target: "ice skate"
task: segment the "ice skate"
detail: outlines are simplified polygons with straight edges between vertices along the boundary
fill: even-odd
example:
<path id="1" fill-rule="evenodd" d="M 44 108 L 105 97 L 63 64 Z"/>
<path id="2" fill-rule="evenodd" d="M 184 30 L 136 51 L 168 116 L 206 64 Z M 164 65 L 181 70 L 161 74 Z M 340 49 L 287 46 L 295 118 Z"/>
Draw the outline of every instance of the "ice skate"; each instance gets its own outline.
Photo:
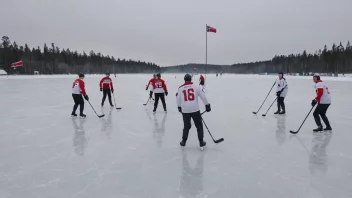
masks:
<path id="1" fill-rule="evenodd" d="M 205 146 L 206 146 L 206 142 L 204 141 L 203 140 L 200 144 L 200 150 L 203 151 Z"/>
<path id="2" fill-rule="evenodd" d="M 322 130 L 326 131 L 331 131 L 333 129 L 329 126 L 328 126 Z"/>
<path id="3" fill-rule="evenodd" d="M 274 111 L 274 114 L 279 114 L 280 113 L 278 109 L 275 113 Z"/>
<path id="4" fill-rule="evenodd" d="M 71 117 L 77 117 L 77 114 L 73 112 L 71 113 Z"/>
<path id="5" fill-rule="evenodd" d="M 186 141 L 182 140 L 180 143 L 180 145 L 183 149 L 186 145 Z"/>
<path id="6" fill-rule="evenodd" d="M 313 128 L 313 132 L 319 132 L 323 131 L 323 127 L 322 126 L 318 126 L 318 128 L 314 129 Z"/>
<path id="7" fill-rule="evenodd" d="M 285 111 L 282 111 L 278 114 L 282 115 L 285 114 Z"/>
<path id="8" fill-rule="evenodd" d="M 80 117 L 82 118 L 86 118 L 86 115 L 82 113 L 80 113 Z"/>

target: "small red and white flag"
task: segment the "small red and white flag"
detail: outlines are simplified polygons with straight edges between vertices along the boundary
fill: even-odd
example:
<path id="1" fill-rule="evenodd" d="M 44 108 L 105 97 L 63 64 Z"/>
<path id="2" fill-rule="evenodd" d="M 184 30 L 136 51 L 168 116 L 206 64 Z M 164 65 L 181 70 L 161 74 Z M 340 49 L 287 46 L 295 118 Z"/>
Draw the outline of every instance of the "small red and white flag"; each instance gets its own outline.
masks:
<path id="1" fill-rule="evenodd" d="M 210 26 L 206 26 L 206 30 L 207 32 L 211 32 L 216 33 L 217 32 L 216 28 Z"/>
<path id="2" fill-rule="evenodd" d="M 12 66 L 14 68 L 23 66 L 23 61 L 22 60 L 11 64 L 11 68 Z"/>

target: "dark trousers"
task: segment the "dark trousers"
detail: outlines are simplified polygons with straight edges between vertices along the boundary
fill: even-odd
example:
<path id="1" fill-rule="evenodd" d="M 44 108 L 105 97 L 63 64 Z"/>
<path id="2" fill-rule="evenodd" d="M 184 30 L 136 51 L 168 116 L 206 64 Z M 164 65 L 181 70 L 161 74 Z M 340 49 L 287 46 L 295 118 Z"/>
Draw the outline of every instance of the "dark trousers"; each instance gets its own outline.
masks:
<path id="1" fill-rule="evenodd" d="M 111 98 L 111 90 L 109 89 L 103 89 L 103 96 L 101 105 L 103 106 L 106 98 L 106 96 L 108 96 L 109 102 L 112 107 L 113 105 Z"/>
<path id="2" fill-rule="evenodd" d="M 204 80 L 201 80 L 200 82 L 201 83 L 199 84 L 204 86 Z"/>
<path id="3" fill-rule="evenodd" d="M 75 114 L 76 110 L 77 110 L 78 106 L 80 106 L 80 114 L 82 114 L 84 109 L 84 100 L 82 94 L 72 94 L 73 99 L 75 104 L 74 104 L 72 113 Z"/>
<path id="4" fill-rule="evenodd" d="M 155 98 L 154 109 L 155 112 L 158 106 L 159 98 L 161 99 L 164 110 L 166 111 L 165 95 L 164 93 L 156 93 L 154 94 Z"/>
<path id="5" fill-rule="evenodd" d="M 285 111 L 285 107 L 284 100 L 286 98 L 282 97 L 278 97 L 277 100 L 278 111 L 280 112 L 281 108 L 284 112 Z"/>
<path id="6" fill-rule="evenodd" d="M 328 107 L 331 105 L 329 104 L 318 104 L 314 112 L 313 113 L 314 118 L 317 125 L 318 126 L 322 126 L 320 118 L 321 117 L 324 122 L 326 126 L 327 127 L 331 127 L 331 126 L 327 117 L 326 118 L 326 114 Z"/>
<path id="7" fill-rule="evenodd" d="M 189 133 L 189 131 L 191 128 L 191 118 L 192 118 L 197 129 L 198 137 L 199 142 L 203 142 L 204 133 L 203 128 L 202 119 L 200 111 L 196 111 L 198 112 L 188 113 L 182 113 L 184 125 L 182 140 L 187 141 Z"/>

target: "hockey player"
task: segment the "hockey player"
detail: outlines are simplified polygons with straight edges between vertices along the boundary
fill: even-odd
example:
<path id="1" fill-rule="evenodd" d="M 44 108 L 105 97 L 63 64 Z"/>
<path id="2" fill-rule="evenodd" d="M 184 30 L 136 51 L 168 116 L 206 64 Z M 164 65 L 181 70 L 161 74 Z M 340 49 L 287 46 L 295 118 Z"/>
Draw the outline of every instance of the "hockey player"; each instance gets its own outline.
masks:
<path id="1" fill-rule="evenodd" d="M 114 106 L 111 99 L 111 93 L 114 93 L 113 84 L 111 78 L 109 76 L 111 75 L 108 73 L 106 73 L 106 77 L 102 78 L 99 84 L 100 86 L 100 91 L 103 92 L 103 96 L 101 105 L 103 108 L 106 97 L 107 95 L 108 97 L 111 108 L 112 107 Z"/>
<path id="2" fill-rule="evenodd" d="M 330 93 L 328 89 L 324 83 L 320 80 L 320 76 L 318 75 L 314 75 L 313 80 L 315 83 L 316 94 L 317 94 L 316 98 L 312 100 L 311 106 L 315 106 L 317 104 L 318 104 L 313 114 L 316 123 L 318 127 L 319 128 L 312 130 L 315 132 L 323 131 L 323 129 L 320 118 L 321 117 L 327 127 L 324 130 L 324 131 L 331 130 L 332 130 L 331 126 L 328 119 L 326 115 L 327 110 L 331 103 L 331 98 Z"/>
<path id="3" fill-rule="evenodd" d="M 199 80 L 200 81 L 200 85 L 204 86 L 205 80 L 205 79 L 201 74 Z"/>
<path id="4" fill-rule="evenodd" d="M 153 88 L 155 99 L 154 107 L 153 112 L 155 113 L 158 106 L 158 102 L 160 98 L 161 99 L 163 107 L 165 112 L 167 112 L 167 110 L 165 100 L 165 94 L 167 97 L 168 93 L 167 88 L 164 80 L 162 79 L 161 78 L 161 74 L 159 73 L 157 73 L 155 79 L 151 79 L 148 84 L 148 85 L 151 84 Z"/>
<path id="5" fill-rule="evenodd" d="M 281 72 L 278 74 L 279 78 L 276 83 L 277 85 L 277 89 L 276 94 L 277 98 L 277 102 L 278 110 L 273 114 L 285 114 L 285 107 L 284 100 L 287 94 L 288 90 L 288 86 L 286 80 L 283 76 L 283 73 Z M 282 108 L 282 111 L 279 110 Z"/>
<path id="6" fill-rule="evenodd" d="M 76 111 L 79 105 L 80 107 L 80 117 L 87 117 L 85 116 L 87 115 L 83 114 L 84 106 L 84 102 L 83 98 L 84 97 L 88 102 L 89 98 L 88 95 L 86 93 L 85 89 L 84 76 L 85 78 L 84 74 L 79 74 L 79 78 L 74 81 L 72 87 L 72 96 L 75 104 L 74 105 L 73 110 L 71 114 L 71 116 L 75 117 L 77 116 Z M 83 96 L 82 98 L 82 94 Z"/>
<path id="7" fill-rule="evenodd" d="M 198 135 L 198 139 L 200 144 L 201 150 L 207 143 L 203 140 L 204 134 L 202 120 L 200 111 L 198 103 L 198 97 L 200 97 L 204 104 L 207 112 L 211 111 L 210 105 L 204 93 L 199 86 L 192 83 L 192 78 L 190 74 L 186 74 L 184 78 L 185 82 L 184 84 L 180 86 L 176 95 L 177 99 L 178 112 L 182 113 L 184 125 L 182 140 L 180 143 L 181 146 L 185 146 L 188 138 L 189 131 L 191 127 L 191 118 L 192 118 L 197 129 Z"/>
<path id="8" fill-rule="evenodd" d="M 149 81 L 146 87 L 146 89 L 147 91 L 149 87 L 152 86 L 151 90 L 150 88 L 149 97 L 149 101 L 150 99 L 155 100 L 152 98 L 153 90 L 152 81 L 156 79 L 156 74 L 153 74 L 153 78 Z"/>

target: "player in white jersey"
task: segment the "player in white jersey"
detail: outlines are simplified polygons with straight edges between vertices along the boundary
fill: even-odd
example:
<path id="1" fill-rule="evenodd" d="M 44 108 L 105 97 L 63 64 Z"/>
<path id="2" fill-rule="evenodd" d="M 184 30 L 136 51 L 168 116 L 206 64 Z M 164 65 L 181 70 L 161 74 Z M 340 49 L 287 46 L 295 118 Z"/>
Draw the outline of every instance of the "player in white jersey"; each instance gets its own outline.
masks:
<path id="1" fill-rule="evenodd" d="M 286 80 L 283 76 L 283 73 L 281 72 L 278 74 L 279 78 L 276 83 L 277 85 L 276 95 L 277 97 L 277 104 L 278 110 L 273 114 L 285 114 L 285 105 L 284 100 L 287 94 L 288 90 L 288 86 Z M 282 108 L 282 112 L 281 110 Z"/>
<path id="2" fill-rule="evenodd" d="M 320 76 L 318 75 L 314 75 L 313 80 L 316 84 L 315 83 L 316 94 L 317 94 L 316 98 L 312 100 L 312 106 L 315 106 L 318 102 L 318 104 L 313 114 L 316 123 L 318 127 L 319 128 L 312 130 L 315 132 L 323 131 L 323 129 L 320 118 L 321 117 L 327 127 L 324 130 L 324 131 L 331 130 L 332 130 L 330 123 L 326 115 L 327 110 L 331 103 L 331 98 L 330 93 L 328 89 L 324 83 L 320 80 Z"/>
<path id="3" fill-rule="evenodd" d="M 198 98 L 199 96 L 205 105 L 207 113 L 211 111 L 210 105 L 204 93 L 199 86 L 192 83 L 192 77 L 190 74 L 186 74 L 184 78 L 185 82 L 182 86 L 180 86 L 176 95 L 177 99 L 177 104 L 179 112 L 182 113 L 184 125 L 182 140 L 180 143 L 181 146 L 185 146 L 188 138 L 190 127 L 191 129 L 191 118 L 192 118 L 197 129 L 199 144 L 202 149 L 207 143 L 203 140 L 204 135 L 201 115 L 198 103 Z"/>

